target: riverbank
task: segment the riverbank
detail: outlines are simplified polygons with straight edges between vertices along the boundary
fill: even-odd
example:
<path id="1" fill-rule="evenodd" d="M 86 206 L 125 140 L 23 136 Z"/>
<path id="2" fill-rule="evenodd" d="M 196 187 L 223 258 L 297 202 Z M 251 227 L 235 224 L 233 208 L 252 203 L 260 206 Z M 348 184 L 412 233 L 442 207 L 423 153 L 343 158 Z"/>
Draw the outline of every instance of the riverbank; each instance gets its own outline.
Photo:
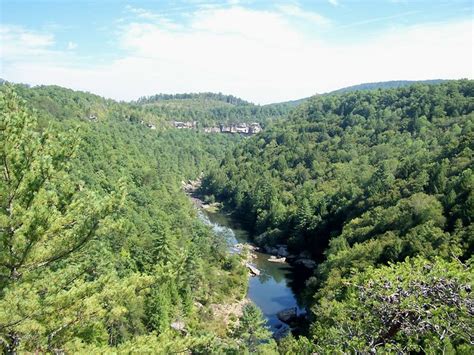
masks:
<path id="1" fill-rule="evenodd" d="M 209 225 L 217 236 L 221 236 L 227 243 L 230 252 L 241 255 L 243 264 L 249 271 L 247 298 L 261 309 L 275 338 L 280 338 L 289 332 L 300 333 L 306 325 L 306 309 L 301 296 L 305 281 L 308 275 L 308 269 L 301 265 L 288 263 L 288 259 L 294 260 L 291 255 L 281 256 L 287 250 L 281 246 L 271 255 L 252 243 L 252 239 L 249 234 L 230 213 L 226 213 L 220 203 L 207 204 L 196 194 L 200 186 L 200 179 L 193 181 L 183 182 L 183 188 L 199 212 L 199 216 L 203 222 Z"/>
<path id="2" fill-rule="evenodd" d="M 202 212 L 207 224 L 211 225 L 215 233 L 221 236 L 227 240 L 231 252 L 238 252 L 240 245 L 251 245 L 252 263 L 259 270 L 259 274 L 249 278 L 247 297 L 260 308 L 265 317 L 270 328 L 277 338 L 281 337 L 290 331 L 300 334 L 305 327 L 305 320 L 306 310 L 301 295 L 305 279 L 298 278 L 302 273 L 290 264 L 270 261 L 271 255 L 267 254 L 249 242 L 250 238 L 249 234 L 238 225 L 238 221 L 232 219 L 230 215 L 220 212 Z"/>

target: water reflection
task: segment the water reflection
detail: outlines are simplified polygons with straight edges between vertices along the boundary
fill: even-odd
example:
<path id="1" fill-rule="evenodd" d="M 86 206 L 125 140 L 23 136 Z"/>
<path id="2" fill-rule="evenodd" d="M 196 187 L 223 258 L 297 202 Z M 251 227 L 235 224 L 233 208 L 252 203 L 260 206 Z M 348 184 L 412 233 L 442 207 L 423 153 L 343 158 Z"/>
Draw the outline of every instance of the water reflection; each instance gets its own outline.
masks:
<path id="1" fill-rule="evenodd" d="M 302 282 L 295 282 L 296 278 L 299 273 L 295 273 L 294 269 L 290 265 L 277 263 L 268 261 L 269 255 L 267 254 L 256 252 L 257 257 L 254 261 L 255 266 L 261 271 L 260 275 L 255 277 L 251 277 L 249 281 L 248 297 L 260 308 L 267 319 L 269 324 L 274 330 L 282 324 L 278 319 L 276 315 L 281 310 L 293 307 L 297 307 L 298 313 L 304 312 L 303 305 L 298 302 L 298 297 L 299 288 L 292 288 L 293 284 L 295 286 Z M 245 243 L 249 241 L 249 234 L 244 230 L 226 214 L 217 212 L 218 213 L 201 212 L 199 217 L 207 224 L 211 226 L 216 234 L 222 236 L 228 243 L 230 250 L 235 252 L 234 246 L 238 243 Z"/>

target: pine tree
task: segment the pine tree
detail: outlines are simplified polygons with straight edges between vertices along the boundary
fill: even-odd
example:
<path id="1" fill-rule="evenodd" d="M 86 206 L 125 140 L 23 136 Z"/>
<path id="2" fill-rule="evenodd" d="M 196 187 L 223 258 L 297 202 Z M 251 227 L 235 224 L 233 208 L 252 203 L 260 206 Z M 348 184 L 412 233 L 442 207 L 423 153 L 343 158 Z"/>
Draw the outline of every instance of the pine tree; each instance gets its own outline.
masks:
<path id="1" fill-rule="evenodd" d="M 266 323 L 262 313 L 258 307 L 253 304 L 247 304 L 244 308 L 242 317 L 239 320 L 239 324 L 235 331 L 235 336 L 244 344 L 246 349 L 251 353 L 259 353 L 263 352 L 268 353 L 275 347 L 275 343 L 272 339 L 272 334 L 267 327 L 265 323 Z"/>
<path id="2" fill-rule="evenodd" d="M 59 307 L 63 310 L 74 307 L 90 289 L 79 287 L 71 292 L 73 285 L 85 271 L 81 264 L 81 253 L 86 245 L 93 239 L 105 216 L 112 210 L 113 200 L 101 198 L 84 188 L 83 183 L 73 181 L 68 174 L 69 164 L 74 155 L 77 143 L 73 135 L 58 134 L 49 129 L 39 133 L 35 118 L 25 109 L 24 104 L 11 90 L 0 95 L 0 162 L 2 171 L 0 178 L 0 345 L 4 352 L 15 353 L 23 342 L 39 343 L 35 336 L 39 334 L 49 341 L 70 324 L 79 321 L 93 310 L 75 308 L 75 316 L 65 320 L 64 324 L 53 325 L 48 321 L 54 319 Z"/>

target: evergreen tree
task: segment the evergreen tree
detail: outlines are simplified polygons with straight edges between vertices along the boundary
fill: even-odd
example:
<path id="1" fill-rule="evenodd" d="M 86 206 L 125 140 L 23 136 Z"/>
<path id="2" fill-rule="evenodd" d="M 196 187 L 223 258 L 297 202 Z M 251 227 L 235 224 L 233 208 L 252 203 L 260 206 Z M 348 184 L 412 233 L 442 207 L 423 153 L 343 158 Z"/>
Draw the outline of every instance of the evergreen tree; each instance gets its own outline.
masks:
<path id="1" fill-rule="evenodd" d="M 262 313 L 258 307 L 253 304 L 248 304 L 244 307 L 242 316 L 239 320 L 239 324 L 235 330 L 234 335 L 239 341 L 243 343 L 245 349 L 252 353 L 270 353 L 272 349 L 275 350 L 275 343 L 272 339 L 272 334 L 268 329 L 265 323 L 266 323 Z"/>
<path id="2" fill-rule="evenodd" d="M 65 301 L 61 297 L 69 298 L 64 308 L 74 308 L 84 295 L 79 291 L 77 295 L 61 295 L 61 291 L 67 293 L 68 285 L 84 273 L 83 252 L 89 242 L 93 240 L 105 217 L 113 211 L 114 200 L 110 198 L 101 198 L 91 191 L 84 188 L 82 182 L 73 180 L 68 173 L 76 144 L 70 136 L 55 133 L 48 129 L 39 133 L 34 117 L 25 109 L 24 104 L 12 91 L 0 95 L 0 136 L 2 173 L 0 183 L 0 199 L 1 203 L 0 230 L 0 338 L 4 351 L 14 354 L 22 341 L 31 341 L 34 333 L 44 333 L 50 341 L 64 325 L 52 329 L 50 314 L 55 311 L 54 306 Z M 93 310 L 76 310 L 77 317 L 70 322 L 77 322 Z"/>

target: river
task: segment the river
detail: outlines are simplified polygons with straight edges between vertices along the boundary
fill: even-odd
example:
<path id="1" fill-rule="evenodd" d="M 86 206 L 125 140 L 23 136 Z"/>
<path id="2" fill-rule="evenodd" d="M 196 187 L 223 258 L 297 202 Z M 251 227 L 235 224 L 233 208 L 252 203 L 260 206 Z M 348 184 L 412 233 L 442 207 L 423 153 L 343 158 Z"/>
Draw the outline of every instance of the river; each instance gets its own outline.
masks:
<path id="1" fill-rule="evenodd" d="M 298 270 L 286 263 L 277 263 L 268 261 L 269 255 L 264 253 L 256 252 L 257 257 L 252 262 L 261 272 L 259 276 L 250 277 L 247 297 L 256 304 L 262 311 L 271 329 L 275 334 L 285 324 L 279 320 L 277 316 L 278 312 L 289 308 L 296 307 L 298 314 L 303 314 L 305 311 L 302 301 L 299 296 L 306 278 L 308 274 L 308 270 Z M 235 252 L 235 245 L 239 243 L 250 243 L 250 236 L 239 224 L 228 215 L 222 212 L 200 211 L 200 217 L 206 224 L 211 225 L 215 234 L 224 238 L 227 242 L 231 251 Z"/>

